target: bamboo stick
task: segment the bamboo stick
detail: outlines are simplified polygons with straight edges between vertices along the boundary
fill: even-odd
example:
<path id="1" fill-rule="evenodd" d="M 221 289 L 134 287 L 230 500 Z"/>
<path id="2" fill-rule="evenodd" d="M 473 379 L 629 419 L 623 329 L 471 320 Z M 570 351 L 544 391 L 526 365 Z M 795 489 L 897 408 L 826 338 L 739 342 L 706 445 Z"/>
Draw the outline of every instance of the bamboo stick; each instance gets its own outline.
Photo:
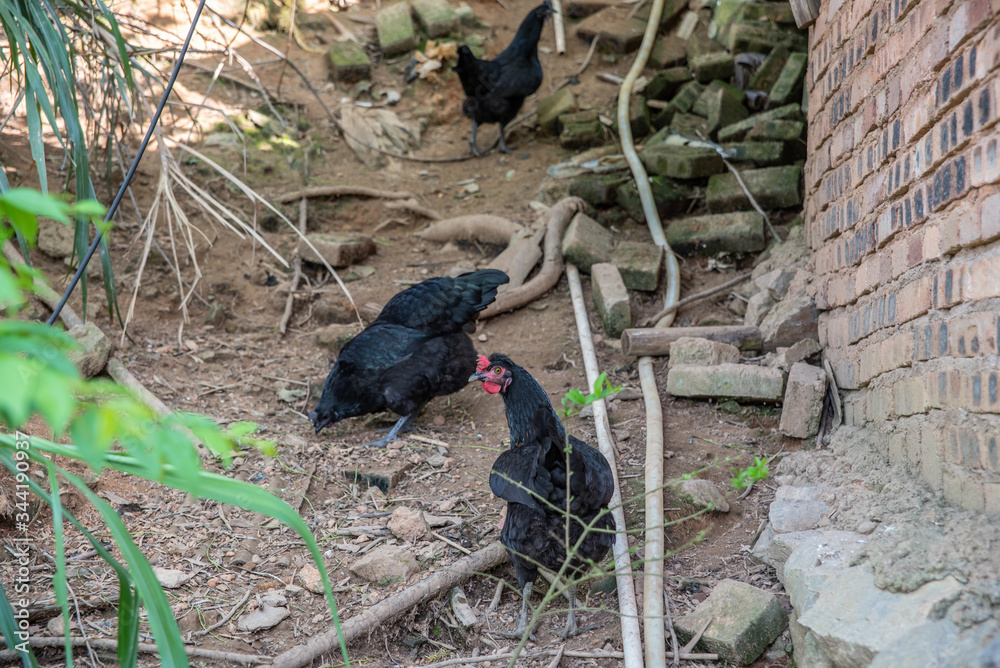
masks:
<path id="1" fill-rule="evenodd" d="M 669 355 L 669 345 L 681 337 L 705 338 L 734 345 L 742 350 L 760 350 L 762 343 L 762 335 L 758 327 L 740 326 L 707 326 L 705 327 L 682 327 L 666 329 L 628 329 L 623 332 L 621 339 L 623 353 L 627 355 L 640 356 L 660 356 Z"/>

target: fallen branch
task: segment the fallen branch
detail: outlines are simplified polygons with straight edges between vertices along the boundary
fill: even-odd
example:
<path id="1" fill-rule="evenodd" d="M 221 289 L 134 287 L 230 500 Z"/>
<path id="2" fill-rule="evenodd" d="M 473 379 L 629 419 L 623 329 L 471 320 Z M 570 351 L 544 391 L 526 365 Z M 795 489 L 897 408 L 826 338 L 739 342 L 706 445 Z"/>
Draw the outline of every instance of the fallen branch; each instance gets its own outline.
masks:
<path id="1" fill-rule="evenodd" d="M 640 325 L 642 327 L 647 327 L 657 322 L 662 318 L 667 315 L 675 312 L 681 308 L 699 300 L 707 298 L 725 290 L 750 278 L 752 272 L 746 272 L 724 283 L 686 297 L 663 309 L 654 315 L 644 320 Z"/>
<path id="2" fill-rule="evenodd" d="M 597 659 L 623 659 L 623 652 L 609 652 L 561 649 L 539 650 L 521 653 L 518 658 L 528 659 L 555 656 L 562 652 L 562 656 L 570 658 Z M 513 652 L 462 658 L 455 658 L 435 663 L 418 666 L 414 665 L 413 668 L 443 668 L 450 666 L 508 660 L 514 657 Z M 713 653 L 699 653 L 695 654 L 680 654 L 680 660 L 695 660 L 714 661 L 718 660 L 718 655 Z M 668 658 L 673 656 L 668 653 Z"/>
<path id="3" fill-rule="evenodd" d="M 642 357 L 646 355 L 655 356 L 668 355 L 670 344 L 682 337 L 704 338 L 734 345 L 742 350 L 759 350 L 762 345 L 762 334 L 758 328 L 746 326 L 706 326 L 702 327 L 648 328 L 625 329 L 621 338 L 623 354 Z"/>
<path id="4" fill-rule="evenodd" d="M 473 214 L 441 220 L 415 234 L 423 240 L 439 242 L 458 241 L 470 241 L 474 240 L 486 243 L 508 245 L 513 236 L 523 231 L 523 226 L 501 217 L 487 214 Z"/>
<path id="5" fill-rule="evenodd" d="M 434 210 L 419 204 L 416 199 L 410 199 L 406 200 L 383 203 L 385 208 L 396 210 L 405 210 L 436 221 L 442 220 L 441 214 Z"/>
<path id="6" fill-rule="evenodd" d="M 242 599 L 232 607 L 230 611 L 214 624 L 202 630 L 192 633 L 191 638 L 201 637 L 210 633 L 216 629 L 221 627 L 229 622 L 249 599 L 253 589 L 248 589 Z"/>
<path id="7" fill-rule="evenodd" d="M 503 562 L 508 557 L 504 548 L 499 542 L 494 542 L 472 554 L 457 561 L 449 567 L 398 593 L 385 599 L 342 623 L 343 641 L 347 643 L 366 634 L 389 619 L 433 598 L 441 593 L 459 584 L 472 575 L 490 570 Z M 314 637 L 307 643 L 294 647 L 274 658 L 273 665 L 277 668 L 301 668 L 320 656 L 337 649 L 341 641 L 335 629 Z"/>
<path id="8" fill-rule="evenodd" d="M 414 194 L 403 191 L 386 191 L 360 186 L 338 185 L 327 185 L 323 186 L 315 186 L 277 196 L 273 201 L 277 203 L 286 203 L 303 198 L 355 196 L 389 199 L 404 199 L 415 198 Z"/>
<path id="9" fill-rule="evenodd" d="M 563 271 L 563 260 L 561 252 L 561 241 L 565 230 L 573 216 L 584 209 L 585 203 L 579 198 L 571 197 L 561 200 L 548 210 L 544 244 L 544 259 L 540 270 L 532 279 L 516 289 L 499 294 L 496 300 L 479 315 L 481 319 L 492 317 L 508 311 L 514 310 L 534 301 L 556 285 Z"/>
<path id="10" fill-rule="evenodd" d="M 286 333 L 288 323 L 292 314 L 296 290 L 302 277 L 302 261 L 297 247 L 292 250 L 294 269 L 293 276 L 286 300 L 285 308 L 278 329 L 283 337 Z M 302 197 L 299 201 L 299 219 L 298 224 L 300 234 L 304 237 L 306 233 L 306 228 L 308 209 L 308 198 Z M 303 169 L 304 180 L 308 181 L 308 149 L 304 154 L 306 158 Z"/>
<path id="11" fill-rule="evenodd" d="M 207 659 L 229 664 L 250 665 L 264 665 L 271 663 L 271 658 L 266 656 L 245 654 L 204 649 L 196 647 L 185 646 L 185 651 L 188 656 Z M 74 647 L 90 646 L 97 649 L 117 651 L 118 647 L 118 641 L 111 639 L 89 639 L 73 637 L 70 641 Z M 28 644 L 32 647 L 62 647 L 65 641 L 63 637 L 47 637 L 37 636 L 28 638 Z M 138 648 L 139 653 L 155 654 L 159 653 L 157 645 L 148 643 L 139 643 Z M 9 650 L 0 651 L 0 661 L 17 660 L 22 654 Z"/>

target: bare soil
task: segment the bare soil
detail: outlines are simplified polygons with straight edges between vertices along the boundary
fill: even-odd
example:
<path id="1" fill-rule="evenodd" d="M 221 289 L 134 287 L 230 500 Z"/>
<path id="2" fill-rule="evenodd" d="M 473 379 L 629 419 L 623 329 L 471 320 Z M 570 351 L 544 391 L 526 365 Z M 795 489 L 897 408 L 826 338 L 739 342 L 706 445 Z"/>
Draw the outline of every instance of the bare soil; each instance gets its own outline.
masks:
<path id="1" fill-rule="evenodd" d="M 359 447 L 396 416 L 350 419 L 316 436 L 306 419 L 335 356 L 314 337 L 329 322 L 346 321 L 346 298 L 318 267 L 306 268 L 311 289 L 300 293 L 287 335 L 277 333 L 291 274 L 262 249 L 207 220 L 187 197 L 180 201 L 207 238 L 199 242 L 197 259 L 203 275 L 184 324 L 176 280 L 154 250 L 141 285 L 133 323 L 117 354 L 147 387 L 174 409 L 201 412 L 224 424 L 250 419 L 279 444 L 277 458 L 247 450 L 225 473 L 272 491 L 299 508 L 323 548 L 344 619 L 465 555 L 443 541 L 420 541 L 413 547 L 423 569 L 406 582 L 380 586 L 353 577 L 347 568 L 372 542 L 395 542 L 383 528 L 389 511 L 400 503 L 463 521 L 443 533 L 449 540 L 472 551 L 497 538 L 500 504 L 486 484 L 490 467 L 507 434 L 501 401 L 473 386 L 429 404 L 418 422 L 419 441 L 407 438 L 397 450 Z M 536 216 L 528 207 L 548 166 L 570 156 L 555 140 L 522 126 L 509 139 L 518 152 L 452 163 L 392 162 L 376 172 L 362 166 L 299 79 L 277 62 L 255 67 L 262 83 L 285 106 L 290 143 L 254 135 L 241 147 L 199 147 L 269 199 L 300 187 L 302 146 L 311 145 L 309 183 L 361 185 L 412 192 L 445 217 L 479 211 L 529 223 Z M 115 505 L 152 564 L 193 574 L 191 581 L 168 592 L 183 633 L 193 633 L 218 621 L 249 592 L 252 608 L 260 595 L 296 584 L 309 556 L 293 532 L 259 516 L 201 501 L 144 481 L 107 471 L 92 482 L 96 491 Z M 722 461 L 699 474 L 729 491 L 732 510 L 668 526 L 667 588 L 676 613 L 691 611 L 721 578 L 734 578 L 782 594 L 773 573 L 750 561 L 747 549 L 765 518 L 774 489 L 764 482 L 742 500 L 729 485 L 733 468 L 751 465 L 753 457 L 799 448 L 776 433 L 778 411 L 768 406 L 721 407 L 665 395 L 666 359 L 656 365 L 665 418 L 666 477 L 675 478 Z M 363 264 L 374 268 L 343 271 L 356 304 L 382 303 L 405 286 L 435 275 L 486 265 L 499 249 L 425 242 L 411 235 L 427 221 L 383 208 L 381 200 L 342 198 L 309 202 L 308 231 L 355 231 L 373 235 L 379 250 Z M 486 613 L 495 581 L 475 576 L 464 587 L 482 625 L 471 633 L 454 625 L 446 596 L 406 613 L 351 645 L 352 663 L 369 666 L 412 665 L 514 645 L 484 631 L 513 629 L 520 600 L 507 592 L 497 613 Z M 481 323 L 474 339 L 480 353 L 505 352 L 533 372 L 557 404 L 567 389 L 587 386 L 567 287 L 565 281 L 529 307 Z M 442 157 L 466 154 L 470 123 L 459 115 L 460 87 L 452 74 L 438 83 L 403 84 L 404 61 L 381 63 L 373 88 L 391 87 L 404 93 L 396 113 L 429 118 L 419 156 Z M 251 634 L 236 631 L 234 621 L 192 641 L 203 648 L 272 656 L 332 628 L 321 595 L 293 589 L 288 596 L 292 615 L 272 629 Z M 114 574 L 93 556 L 76 562 L 70 582 L 81 609 L 79 620 L 91 637 L 113 637 L 114 604 L 105 600 L 117 592 Z M 645 418 L 641 400 L 612 400 L 609 406 L 625 499 L 643 494 Z M 258 210 L 224 180 L 191 163 L 186 171 L 234 210 L 257 219 L 265 239 L 286 258 L 296 242 L 292 231 Z M 621 650 L 614 592 L 591 594 L 582 622 L 603 625 L 566 643 L 572 649 Z M 129 203 L 111 240 L 124 311 L 128 303 L 142 246 L 136 238 L 141 220 Z M 488 54 L 506 46 L 533 0 L 511 0 L 508 10 L 490 2 L 474 2 L 476 14 L 489 26 Z M 632 59 L 597 56 L 574 92 L 586 107 L 610 107 L 617 89 L 593 78 L 599 70 L 624 75 Z M 0 138 L 8 172 L 14 185 L 33 185 L 24 128 L 12 123 Z M 353 90 L 328 83 L 324 58 L 291 45 L 289 52 L 331 109 Z M 547 75 L 540 96 L 580 66 L 589 47 L 568 31 L 568 55 L 540 54 Z M 616 384 L 639 391 L 635 361 L 598 334 L 599 363 Z M 727 271 L 710 270 L 702 259 L 683 262 L 683 295 L 723 282 L 753 262 L 741 257 Z M 247 87 L 222 80 L 212 88 L 212 99 L 234 114 L 262 108 L 262 98 Z M 677 325 L 737 322 L 719 297 L 681 310 Z M 155 144 L 146 155 L 132 189 L 140 211 L 145 212 L 157 186 L 159 163 Z M 410 466 L 389 495 L 349 482 L 344 473 L 359 469 L 390 471 Z M 181 3 L 153 5 L 139 4 L 160 30 L 185 31 L 189 18 Z M 317 45 L 337 34 L 321 10 L 299 17 L 305 37 Z M 94 281 L 89 289 L 90 314 L 114 341 L 121 336 Z M 210 78 L 188 67 L 176 90 L 186 102 L 200 102 Z M 538 647 L 558 647 L 563 614 L 546 617 L 536 635 Z M 108 536 L 95 513 L 73 493 L 66 503 L 98 536 Z M 37 252 L 34 258 L 59 290 L 66 285 L 66 267 Z M 252 64 L 270 59 L 268 53 L 240 36 L 234 44 Z M 178 113 L 163 117 L 167 133 L 182 140 L 191 125 Z M 52 564 L 38 553 L 39 599 L 47 597 Z M 596 443 L 591 419 L 571 418 L 572 433 Z M 642 318 L 658 309 L 658 296 L 635 297 L 634 312 Z M 49 518 L 40 514 L 34 525 L 39 544 L 51 549 Z M 643 526 L 642 498 L 626 504 L 629 528 Z M 617 231 L 627 238 L 649 239 L 645 226 L 628 220 Z M 667 492 L 668 516 L 677 520 L 691 511 Z M 219 57 L 190 54 L 190 64 L 214 70 Z M 566 659 L 562 665 L 619 665 L 619 660 Z M 787 666 L 789 657 L 773 653 L 754 665 Z M 468 197 L 457 182 L 474 177 L 482 190 Z M 34 631 L 45 635 L 50 612 L 36 615 Z M 374 7 L 367 1 L 346 15 L 372 17 Z M 80 535 L 70 534 L 71 553 L 87 550 Z M 425 459 L 440 452 L 451 459 L 435 468 Z M 156 239 L 168 250 L 170 238 L 163 222 Z M 291 402 L 278 397 L 281 390 L 306 391 Z M 506 565 L 492 574 L 517 585 Z M 261 36 L 285 51 L 284 35 Z M 42 652 L 50 666 L 62 663 L 57 652 Z M 482 146 L 496 135 L 492 126 L 479 135 Z M 245 549 L 252 560 L 241 567 L 235 563 Z M 552 47 L 552 32 L 547 28 L 541 44 Z M 346 21 L 360 35 L 371 27 Z M 403 221 L 372 231 L 389 217 Z M 298 205 L 282 208 L 295 221 Z M 81 309 L 79 289 L 70 303 Z M 110 202 L 111 188 L 98 195 Z"/>

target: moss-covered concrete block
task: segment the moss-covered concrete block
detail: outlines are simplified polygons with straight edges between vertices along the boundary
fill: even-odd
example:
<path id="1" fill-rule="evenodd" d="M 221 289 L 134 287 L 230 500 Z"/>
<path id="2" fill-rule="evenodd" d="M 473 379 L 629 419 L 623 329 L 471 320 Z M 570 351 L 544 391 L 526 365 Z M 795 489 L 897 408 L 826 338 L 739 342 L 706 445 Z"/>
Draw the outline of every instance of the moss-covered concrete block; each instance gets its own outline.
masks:
<path id="1" fill-rule="evenodd" d="M 762 209 L 778 209 L 799 206 L 802 202 L 800 183 L 802 176 L 802 169 L 798 166 L 782 166 L 743 171 L 741 175 L 745 184 Z M 718 174 L 710 177 L 706 193 L 706 203 L 710 212 L 724 212 L 750 209 L 751 205 L 742 189 L 732 174 Z"/>
<path id="2" fill-rule="evenodd" d="M 735 96 L 727 87 L 720 87 L 711 97 L 708 102 L 708 113 L 707 117 L 709 133 L 714 136 L 718 129 L 746 119 L 750 114 L 742 102 L 743 96 L 741 92 L 739 97 Z"/>
<path id="3" fill-rule="evenodd" d="M 689 66 L 696 80 L 702 83 L 707 83 L 716 79 L 727 80 L 734 75 L 734 63 L 731 55 L 726 50 L 703 54 L 689 60 Z"/>
<path id="4" fill-rule="evenodd" d="M 460 22 L 459 16 L 451 7 L 446 0 L 411 0 L 412 9 L 421 27 L 429 38 L 438 38 L 458 31 Z"/>
<path id="5" fill-rule="evenodd" d="M 672 121 L 674 116 L 677 112 L 677 109 L 669 102 L 667 106 L 661 109 L 652 110 L 651 113 L 652 116 L 651 121 L 653 128 L 658 131 L 668 127 Z"/>
<path id="6" fill-rule="evenodd" d="M 792 103 L 780 107 L 756 114 L 746 119 L 720 129 L 718 135 L 720 142 L 730 142 L 741 141 L 751 129 L 761 121 L 774 120 L 799 120 L 803 119 L 801 107 L 798 103 Z"/>
<path id="7" fill-rule="evenodd" d="M 608 262 L 611 258 L 613 242 L 612 234 L 596 221 L 585 214 L 578 212 L 571 221 L 564 235 L 562 242 L 562 253 L 565 260 L 577 266 L 581 271 L 589 273 L 593 265 Z"/>
<path id="8" fill-rule="evenodd" d="M 591 266 L 592 296 L 596 311 L 602 322 L 605 332 L 609 337 L 618 338 L 625 329 L 631 328 L 633 324 L 628 292 L 619 271 L 612 263 L 598 263 Z"/>
<path id="9" fill-rule="evenodd" d="M 745 95 L 743 91 L 737 87 L 722 80 L 716 79 L 707 84 L 702 92 L 695 101 L 690 111 L 695 114 L 706 118 L 708 117 L 712 101 L 720 89 L 727 89 L 733 97 L 741 101 L 744 99 Z"/>
<path id="10" fill-rule="evenodd" d="M 716 151 L 710 148 L 701 147 L 668 145 L 665 144 L 645 149 L 640 156 L 641 160 L 648 171 L 655 174 L 681 179 L 690 179 L 701 178 L 720 173 L 726 169 L 722 159 Z"/>
<path id="11" fill-rule="evenodd" d="M 676 619 L 674 624 L 679 640 L 684 644 L 710 621 L 696 648 L 708 652 L 717 653 L 724 662 L 734 665 L 748 665 L 758 658 L 766 649 L 784 630 L 788 623 L 788 616 L 780 601 L 774 594 L 735 580 L 722 580 L 716 584 L 710 595 L 691 613 Z"/>
<path id="12" fill-rule="evenodd" d="M 672 34 L 658 36 L 649 55 L 648 65 L 653 68 L 661 70 L 665 68 L 670 68 L 684 63 L 688 57 L 685 41 Z"/>
<path id="13" fill-rule="evenodd" d="M 717 41 L 699 33 L 691 36 L 686 43 L 686 48 L 689 61 L 710 53 L 722 52 L 725 51 L 725 46 Z"/>
<path id="14" fill-rule="evenodd" d="M 726 363 L 735 364 L 740 361 L 740 350 L 734 345 L 702 338 L 685 336 L 679 338 L 670 344 L 668 368 L 672 368 L 678 365 L 712 366 Z"/>
<path id="15" fill-rule="evenodd" d="M 805 123 L 801 121 L 787 120 L 766 120 L 758 123 L 746 135 L 747 141 L 792 141 L 801 139 L 805 128 Z"/>
<path id="16" fill-rule="evenodd" d="M 650 186 L 658 212 L 661 217 L 673 215 L 688 208 L 693 195 L 692 190 L 685 185 L 666 176 L 655 176 L 650 178 Z M 634 221 L 645 222 L 645 216 L 637 187 L 632 179 L 618 187 L 616 198 L 618 204 Z"/>
<path id="17" fill-rule="evenodd" d="M 602 50 L 618 53 L 629 53 L 636 50 L 641 42 L 645 31 L 646 21 L 636 16 L 630 19 L 625 18 L 627 13 L 616 7 L 609 7 L 586 18 L 577 25 L 576 33 L 579 38 L 588 43 L 599 36 Z"/>
<path id="18" fill-rule="evenodd" d="M 646 291 L 655 291 L 658 284 L 664 258 L 664 249 L 652 243 L 629 241 L 621 241 L 612 253 L 611 262 L 618 270 L 627 289 Z"/>
<path id="19" fill-rule="evenodd" d="M 698 98 L 704 91 L 705 86 L 695 81 L 689 81 L 680 86 L 670 102 L 679 112 L 686 112 L 690 111 Z"/>
<path id="20" fill-rule="evenodd" d="M 651 117 L 649 108 L 644 97 L 638 95 L 630 97 L 629 118 L 631 132 L 634 139 L 638 140 L 648 135 L 651 129 Z"/>
<path id="21" fill-rule="evenodd" d="M 799 99 L 803 93 L 803 82 L 808 63 L 808 56 L 804 53 L 792 53 L 788 58 L 782 70 L 770 90 L 768 104 L 773 107 L 782 106 Z"/>
<path id="22" fill-rule="evenodd" d="M 416 34 L 411 16 L 409 5 L 406 1 L 384 7 L 375 14 L 376 30 L 380 46 L 385 56 L 390 57 L 405 53 L 415 48 L 417 43 Z"/>
<path id="23" fill-rule="evenodd" d="M 787 46 L 791 51 L 805 52 L 807 48 L 807 41 L 805 37 L 797 32 L 782 30 L 760 22 L 753 23 L 739 23 L 732 25 L 727 34 L 727 47 L 731 53 L 747 52 L 768 53 L 776 46 Z"/>
<path id="24" fill-rule="evenodd" d="M 711 366 L 677 365 L 669 370 L 667 380 L 667 392 L 675 396 L 706 398 L 728 398 L 747 401 L 762 401 L 779 402 L 783 398 L 784 374 L 780 369 L 749 365 L 724 363 Z"/>
<path id="25" fill-rule="evenodd" d="M 748 21 L 761 21 L 769 23 L 771 22 L 779 24 L 793 25 L 796 24 L 790 2 L 759 2 L 761 3 L 745 4 L 742 7 L 742 19 Z"/>
<path id="26" fill-rule="evenodd" d="M 658 72 L 650 81 L 642 93 L 647 99 L 666 100 L 673 98 L 683 84 L 692 80 L 692 75 L 686 67 L 672 67 Z"/>
<path id="27" fill-rule="evenodd" d="M 543 132 L 550 134 L 558 134 L 561 129 L 559 125 L 559 117 L 564 114 L 575 112 L 578 108 L 574 94 L 569 87 L 564 87 L 558 91 L 540 100 L 537 105 L 537 117 L 538 123 Z"/>
<path id="28" fill-rule="evenodd" d="M 575 150 L 599 145 L 603 142 L 604 130 L 596 111 L 589 110 L 560 115 L 558 120 L 561 128 L 559 139 L 561 145 L 565 148 Z"/>
<path id="29" fill-rule="evenodd" d="M 708 120 L 700 116 L 684 113 L 678 113 L 674 115 L 669 126 L 672 131 L 687 137 L 697 138 L 709 135 Z"/>
<path id="30" fill-rule="evenodd" d="M 587 173 L 572 179 L 569 189 L 569 195 L 579 197 L 594 207 L 602 207 L 614 205 L 617 199 L 618 188 L 626 181 L 626 177 L 616 174 L 599 174 Z"/>
<path id="31" fill-rule="evenodd" d="M 782 142 L 770 141 L 750 141 L 743 142 L 723 144 L 723 148 L 731 155 L 730 160 L 734 162 L 752 162 L 759 167 L 779 165 L 788 162 L 785 158 L 785 146 Z"/>
<path id="32" fill-rule="evenodd" d="M 684 255 L 698 254 L 707 255 L 714 255 L 721 252 L 744 253 L 761 251 L 766 247 L 764 234 L 762 217 L 755 211 L 724 213 L 674 219 L 667 228 L 666 235 L 668 243 L 675 252 Z"/>
<path id="33" fill-rule="evenodd" d="M 371 69 L 371 62 L 365 50 L 358 44 L 350 39 L 342 42 L 336 42 L 330 47 L 329 56 L 331 67 L 331 77 L 336 81 L 351 83 L 370 77 Z"/>
<path id="34" fill-rule="evenodd" d="M 758 69 L 752 74 L 748 82 L 748 89 L 769 91 L 780 75 L 790 55 L 789 49 L 784 46 L 775 46 L 770 52 Z"/>

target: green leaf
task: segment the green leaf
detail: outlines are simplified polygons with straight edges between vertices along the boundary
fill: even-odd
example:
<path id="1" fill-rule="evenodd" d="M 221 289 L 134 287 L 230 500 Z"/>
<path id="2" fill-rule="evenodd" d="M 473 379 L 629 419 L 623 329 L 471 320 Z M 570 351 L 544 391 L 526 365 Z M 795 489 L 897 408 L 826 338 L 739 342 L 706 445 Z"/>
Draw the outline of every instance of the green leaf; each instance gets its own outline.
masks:
<path id="1" fill-rule="evenodd" d="M 52 524 L 54 534 L 56 571 L 52 581 L 58 604 L 61 610 L 64 632 L 64 655 L 67 668 L 72 668 L 73 662 L 73 648 L 71 636 L 71 623 L 68 595 L 65 548 L 63 529 L 63 512 L 59 490 L 59 486 L 54 465 L 48 460 L 46 467 L 50 483 L 51 496 Z"/>
<path id="2" fill-rule="evenodd" d="M 77 406 L 76 398 L 73 389 L 74 383 L 68 383 L 65 375 L 51 369 L 46 369 L 39 376 L 34 401 L 36 409 L 57 436 L 62 434 L 66 428 Z"/>
<path id="3" fill-rule="evenodd" d="M 15 188 L 4 193 L 0 199 L 5 207 L 5 214 L 7 205 L 12 206 L 23 212 L 39 217 L 46 217 L 68 225 L 71 221 L 68 212 L 69 206 L 58 198 L 31 188 Z"/>
<path id="4" fill-rule="evenodd" d="M 0 631 L 3 635 L 8 649 L 18 652 L 24 668 L 38 668 L 38 664 L 30 647 L 26 642 L 21 646 L 18 634 L 18 623 L 14 611 L 3 587 L 0 587 Z M 19 605 L 19 609 L 23 609 L 24 606 Z M 27 633 L 23 638 L 27 639 Z"/>
<path id="5" fill-rule="evenodd" d="M 137 664 L 139 633 L 139 614 L 140 608 L 138 598 L 134 595 L 134 591 L 130 582 L 126 580 L 119 580 L 118 640 L 118 647 L 117 654 L 121 668 L 135 668 Z"/>

